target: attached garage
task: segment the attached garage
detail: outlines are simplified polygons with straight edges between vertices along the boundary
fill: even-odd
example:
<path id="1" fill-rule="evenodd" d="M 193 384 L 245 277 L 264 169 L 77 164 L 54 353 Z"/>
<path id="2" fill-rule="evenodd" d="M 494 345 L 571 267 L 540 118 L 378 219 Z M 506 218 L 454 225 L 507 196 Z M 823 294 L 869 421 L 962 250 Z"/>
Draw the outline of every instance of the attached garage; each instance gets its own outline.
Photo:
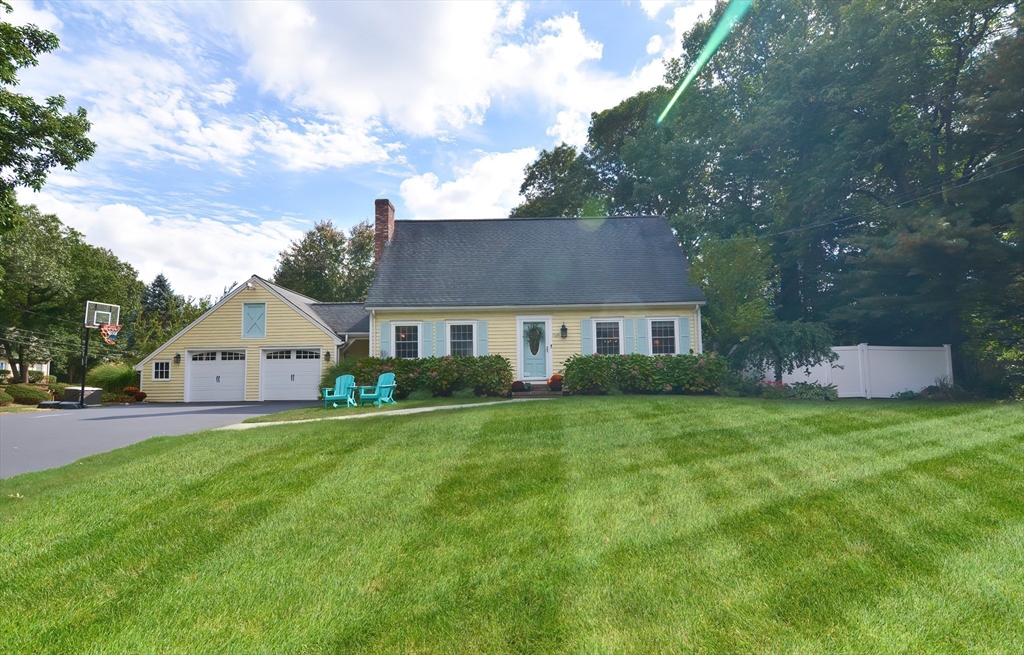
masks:
<path id="1" fill-rule="evenodd" d="M 187 356 L 187 372 L 186 401 L 193 402 L 245 401 L 246 350 L 204 350 L 202 351 L 188 351 Z"/>
<path id="2" fill-rule="evenodd" d="M 248 281 L 233 288 L 209 310 L 137 364 L 141 385 L 149 402 L 254 402 L 267 400 L 317 401 L 322 374 L 339 358 L 368 353 L 369 317 L 362 303 L 321 303 L 253 275 Z"/>
<path id="3" fill-rule="evenodd" d="M 276 349 L 265 349 L 261 351 L 261 369 L 260 378 L 262 382 L 261 400 L 317 400 L 321 373 L 321 348 L 278 348 Z"/>

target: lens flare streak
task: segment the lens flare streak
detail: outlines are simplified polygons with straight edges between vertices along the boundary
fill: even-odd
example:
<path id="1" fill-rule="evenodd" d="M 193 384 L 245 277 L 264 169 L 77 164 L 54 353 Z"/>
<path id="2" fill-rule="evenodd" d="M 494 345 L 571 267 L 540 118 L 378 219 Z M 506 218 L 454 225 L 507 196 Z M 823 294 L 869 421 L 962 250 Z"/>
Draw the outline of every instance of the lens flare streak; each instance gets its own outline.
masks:
<path id="1" fill-rule="evenodd" d="M 683 92 L 704 67 L 730 33 L 733 27 L 740 21 L 750 8 L 753 0 L 732 0 L 722 16 L 701 52 L 692 65 L 678 89 L 666 107 L 657 120 L 657 125 L 662 122 Z"/>

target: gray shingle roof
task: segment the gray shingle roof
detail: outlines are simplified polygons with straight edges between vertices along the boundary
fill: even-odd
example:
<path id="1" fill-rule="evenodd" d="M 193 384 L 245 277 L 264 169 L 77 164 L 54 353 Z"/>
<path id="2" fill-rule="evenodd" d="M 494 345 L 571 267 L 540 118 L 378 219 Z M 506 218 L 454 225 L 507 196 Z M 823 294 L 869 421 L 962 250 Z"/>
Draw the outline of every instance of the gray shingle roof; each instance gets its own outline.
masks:
<path id="1" fill-rule="evenodd" d="M 314 303 L 311 308 L 338 334 L 369 333 L 369 314 L 365 309 L 364 303 L 358 302 L 342 302 L 338 303 Z"/>
<path id="2" fill-rule="evenodd" d="M 705 301 L 700 288 L 689 284 L 689 263 L 664 217 L 645 216 L 583 219 L 397 220 L 390 244 L 385 249 L 365 304 L 368 308 L 407 307 L 505 306 L 687 302 Z"/>
<path id="3" fill-rule="evenodd" d="M 254 275 L 254 277 L 264 284 L 273 289 L 290 303 L 316 323 L 336 334 L 369 333 L 369 315 L 366 311 L 363 303 L 356 302 L 342 303 L 323 303 Z"/>

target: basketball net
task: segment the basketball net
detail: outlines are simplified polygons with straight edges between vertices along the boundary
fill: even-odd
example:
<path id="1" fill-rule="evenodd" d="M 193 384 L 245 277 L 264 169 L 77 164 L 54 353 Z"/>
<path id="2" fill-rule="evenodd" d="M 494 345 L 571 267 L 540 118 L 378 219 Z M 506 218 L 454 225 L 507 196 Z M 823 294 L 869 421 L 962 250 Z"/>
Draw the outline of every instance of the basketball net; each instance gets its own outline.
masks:
<path id="1" fill-rule="evenodd" d="M 122 325 L 110 325 L 104 324 L 99 327 L 100 334 L 105 342 L 110 345 L 116 345 L 116 339 Z"/>

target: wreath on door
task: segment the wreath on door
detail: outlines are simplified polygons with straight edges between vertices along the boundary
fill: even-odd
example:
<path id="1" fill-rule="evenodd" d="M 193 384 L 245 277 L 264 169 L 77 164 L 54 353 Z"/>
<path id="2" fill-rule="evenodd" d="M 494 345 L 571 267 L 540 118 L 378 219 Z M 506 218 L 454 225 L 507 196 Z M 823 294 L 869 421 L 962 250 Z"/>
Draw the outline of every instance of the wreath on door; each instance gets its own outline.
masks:
<path id="1" fill-rule="evenodd" d="M 534 356 L 538 354 L 540 343 L 544 337 L 544 328 L 543 324 L 537 323 L 533 323 L 524 327 L 523 336 L 527 340 L 531 352 Z"/>

